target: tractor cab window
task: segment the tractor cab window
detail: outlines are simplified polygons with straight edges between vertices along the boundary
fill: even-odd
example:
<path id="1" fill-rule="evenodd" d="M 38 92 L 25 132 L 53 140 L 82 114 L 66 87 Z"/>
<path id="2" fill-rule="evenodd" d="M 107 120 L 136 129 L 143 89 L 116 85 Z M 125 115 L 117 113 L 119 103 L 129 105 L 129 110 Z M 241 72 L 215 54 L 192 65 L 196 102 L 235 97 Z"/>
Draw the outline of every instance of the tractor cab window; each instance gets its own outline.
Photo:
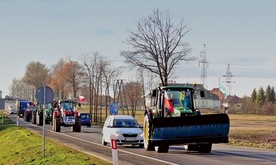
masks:
<path id="1" fill-rule="evenodd" d="M 166 96 L 170 102 L 173 107 L 182 107 L 191 109 L 193 108 L 192 103 L 192 91 L 188 89 L 184 90 L 168 90 L 166 93 L 167 96 Z"/>
<path id="2" fill-rule="evenodd" d="M 62 108 L 68 110 L 73 111 L 73 107 L 74 108 L 72 103 L 68 102 L 63 102 L 65 103 L 61 103 L 61 107 L 64 107 Z"/>
<path id="3" fill-rule="evenodd" d="M 179 99 L 179 91 L 176 91 L 170 90 L 168 91 L 167 91 L 165 95 L 166 95 L 165 97 L 167 98 L 173 107 L 180 107 L 181 105 L 181 103 Z"/>
<path id="4" fill-rule="evenodd" d="M 181 103 L 184 108 L 187 108 L 192 109 L 192 102 L 191 91 L 189 90 L 185 91 L 180 91 L 180 94 L 181 98 L 180 96 Z"/>

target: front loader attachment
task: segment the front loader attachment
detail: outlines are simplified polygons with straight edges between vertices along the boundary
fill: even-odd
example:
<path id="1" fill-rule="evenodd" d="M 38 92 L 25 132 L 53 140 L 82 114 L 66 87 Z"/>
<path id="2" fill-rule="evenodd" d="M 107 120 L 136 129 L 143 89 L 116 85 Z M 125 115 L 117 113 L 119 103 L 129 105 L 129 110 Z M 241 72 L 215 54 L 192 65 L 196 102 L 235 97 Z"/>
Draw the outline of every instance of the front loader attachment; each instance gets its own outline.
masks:
<path id="1" fill-rule="evenodd" d="M 179 117 L 155 118 L 151 120 L 152 125 L 151 134 L 150 140 L 153 145 L 156 146 L 163 144 L 171 145 L 175 144 L 198 143 L 228 143 L 228 137 L 230 124 L 228 114 L 210 114 L 208 115 L 189 116 Z"/>

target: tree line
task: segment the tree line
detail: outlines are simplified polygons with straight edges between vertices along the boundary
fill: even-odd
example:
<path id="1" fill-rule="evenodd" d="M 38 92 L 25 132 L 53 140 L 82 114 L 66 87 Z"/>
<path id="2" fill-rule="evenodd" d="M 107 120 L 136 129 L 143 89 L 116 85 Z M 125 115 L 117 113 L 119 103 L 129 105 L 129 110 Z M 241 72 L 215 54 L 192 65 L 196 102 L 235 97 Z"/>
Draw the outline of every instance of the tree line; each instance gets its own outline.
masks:
<path id="1" fill-rule="evenodd" d="M 275 115 L 276 113 L 276 109 L 275 102 L 276 98 L 275 94 L 275 90 L 273 86 L 268 85 L 264 91 L 264 89 L 263 87 L 259 87 L 259 89 L 254 88 L 252 92 L 251 97 L 244 97 L 244 101 L 245 105 L 244 111 L 245 113 L 249 113 L 263 115 Z"/>

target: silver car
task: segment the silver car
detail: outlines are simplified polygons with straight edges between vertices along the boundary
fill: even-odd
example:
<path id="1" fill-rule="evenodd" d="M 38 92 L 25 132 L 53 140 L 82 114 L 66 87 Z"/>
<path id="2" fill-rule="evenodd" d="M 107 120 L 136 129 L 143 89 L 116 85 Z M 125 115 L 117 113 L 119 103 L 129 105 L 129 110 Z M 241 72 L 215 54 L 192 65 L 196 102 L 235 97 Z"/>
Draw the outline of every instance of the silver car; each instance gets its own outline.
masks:
<path id="1" fill-rule="evenodd" d="M 111 142 L 111 138 L 115 139 L 118 145 L 123 145 L 127 144 L 132 145 L 137 145 L 142 148 L 143 147 L 144 147 L 143 137 L 143 133 L 142 128 L 138 123 L 134 117 L 126 115 L 112 115 L 107 118 L 104 124 L 102 132 L 102 145 L 106 145 Z"/>

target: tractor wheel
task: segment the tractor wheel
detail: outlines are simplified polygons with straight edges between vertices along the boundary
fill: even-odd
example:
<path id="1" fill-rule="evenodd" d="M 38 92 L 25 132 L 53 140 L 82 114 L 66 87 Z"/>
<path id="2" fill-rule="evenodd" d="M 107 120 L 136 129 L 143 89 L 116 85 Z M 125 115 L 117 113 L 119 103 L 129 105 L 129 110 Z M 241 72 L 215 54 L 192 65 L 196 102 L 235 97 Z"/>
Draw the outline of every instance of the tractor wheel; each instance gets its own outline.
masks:
<path id="1" fill-rule="evenodd" d="M 150 123 L 149 115 L 150 114 L 144 116 L 144 125 L 143 129 L 144 133 L 144 148 L 148 151 L 154 151 L 154 147 L 150 139 L 151 137 L 152 127 L 152 123 Z"/>
<path id="2" fill-rule="evenodd" d="M 198 148 L 198 152 L 201 153 L 210 153 L 212 148 L 212 143 L 208 143 L 210 144 L 199 144 Z"/>
<path id="3" fill-rule="evenodd" d="M 155 151 L 159 153 L 167 153 L 169 149 L 169 145 L 160 145 L 162 146 L 157 146 L 155 147 Z"/>
<path id="4" fill-rule="evenodd" d="M 189 145 L 184 145 L 184 149 L 188 151 L 198 151 L 199 145 L 197 144 L 187 144 Z"/>
<path id="5" fill-rule="evenodd" d="M 38 126 L 42 126 L 43 124 L 43 117 L 41 113 L 37 113 L 37 124 Z"/>
<path id="6" fill-rule="evenodd" d="M 27 122 L 26 116 L 25 114 L 23 118 L 25 122 L 26 120 Z"/>
<path id="7" fill-rule="evenodd" d="M 73 127 L 73 132 L 81 132 L 81 122 L 79 117 L 76 117 L 75 120 L 76 122 L 74 126 Z"/>
<path id="8" fill-rule="evenodd" d="M 30 122 L 30 116 L 27 112 L 26 117 L 26 121 L 29 122 Z"/>
<path id="9" fill-rule="evenodd" d="M 55 131 L 56 132 L 55 128 L 56 128 L 55 124 L 56 126 L 56 121 L 54 117 L 52 120 L 52 131 Z"/>
<path id="10" fill-rule="evenodd" d="M 33 112 L 32 115 L 32 124 L 36 124 L 36 116 Z"/>
<path id="11" fill-rule="evenodd" d="M 58 117 L 53 120 L 55 120 L 54 123 L 55 127 L 54 125 L 55 132 L 60 132 L 61 128 L 60 130 L 61 127 L 60 118 Z"/>

